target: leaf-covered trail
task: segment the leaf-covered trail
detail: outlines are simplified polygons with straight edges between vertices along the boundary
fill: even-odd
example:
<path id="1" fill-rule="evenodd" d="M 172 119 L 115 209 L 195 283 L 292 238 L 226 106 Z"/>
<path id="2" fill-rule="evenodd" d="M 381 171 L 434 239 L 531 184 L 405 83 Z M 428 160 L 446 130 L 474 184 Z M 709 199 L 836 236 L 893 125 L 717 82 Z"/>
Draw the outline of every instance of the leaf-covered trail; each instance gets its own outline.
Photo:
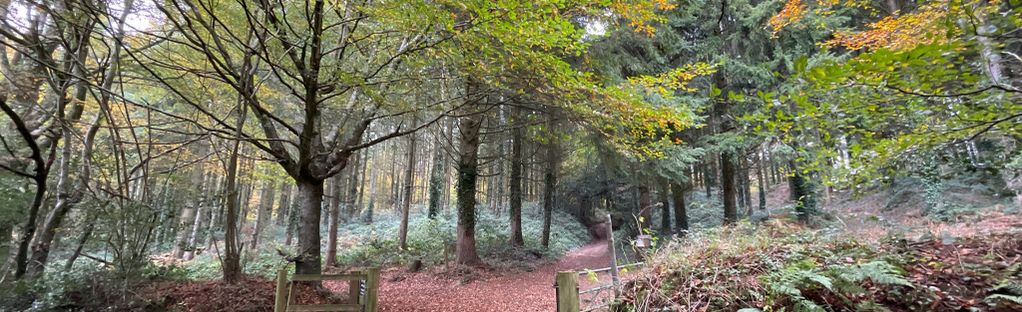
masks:
<path id="1" fill-rule="evenodd" d="M 531 272 L 512 273 L 504 272 L 484 272 L 482 278 L 463 285 L 457 280 L 441 278 L 429 273 L 405 274 L 398 272 L 388 272 L 383 275 L 380 293 L 381 311 L 387 312 L 410 311 L 434 311 L 438 312 L 461 311 L 469 312 L 482 311 L 555 311 L 555 289 L 552 287 L 556 271 L 590 269 L 608 267 L 609 255 L 606 241 L 596 241 L 570 252 L 557 262 L 543 265 Z"/>

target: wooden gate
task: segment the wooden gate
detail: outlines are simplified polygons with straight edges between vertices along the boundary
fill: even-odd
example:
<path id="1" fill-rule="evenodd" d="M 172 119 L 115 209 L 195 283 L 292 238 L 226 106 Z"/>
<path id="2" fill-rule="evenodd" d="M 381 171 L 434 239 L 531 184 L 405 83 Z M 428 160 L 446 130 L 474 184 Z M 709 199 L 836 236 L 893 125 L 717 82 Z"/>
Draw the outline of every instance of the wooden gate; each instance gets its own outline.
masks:
<path id="1" fill-rule="evenodd" d="M 612 223 L 608 228 L 608 246 L 610 266 L 602 269 L 578 271 L 568 271 L 558 272 L 555 281 L 557 305 L 557 312 L 586 312 L 606 308 L 612 312 L 615 308 L 615 303 L 621 294 L 620 270 L 628 267 L 641 266 L 642 262 L 623 265 L 618 265 L 614 242 L 613 229 Z M 594 277 L 601 273 L 610 273 L 610 283 L 598 284 L 591 288 L 579 290 L 579 275 Z M 611 222 L 610 214 L 607 222 Z"/>
<path id="2" fill-rule="evenodd" d="M 380 268 L 369 268 L 369 269 L 342 274 L 297 274 L 288 279 L 286 269 L 278 270 L 275 300 L 274 312 L 303 311 L 343 311 L 376 312 L 378 307 L 378 292 Z M 295 282 L 310 281 L 325 281 L 327 280 L 347 280 L 349 284 L 349 302 L 345 304 L 315 304 L 299 305 L 293 304 L 295 286 Z"/>

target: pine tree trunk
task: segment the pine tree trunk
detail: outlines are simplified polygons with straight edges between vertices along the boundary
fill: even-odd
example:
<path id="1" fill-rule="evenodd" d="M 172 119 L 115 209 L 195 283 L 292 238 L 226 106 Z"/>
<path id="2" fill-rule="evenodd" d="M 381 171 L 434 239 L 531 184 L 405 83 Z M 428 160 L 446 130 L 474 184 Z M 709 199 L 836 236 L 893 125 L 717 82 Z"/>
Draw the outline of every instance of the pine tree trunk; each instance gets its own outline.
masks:
<path id="1" fill-rule="evenodd" d="M 658 179 L 658 183 L 661 188 L 659 194 L 659 200 L 661 203 L 661 232 L 664 235 L 668 235 L 672 233 L 671 228 L 671 207 L 669 201 L 669 197 L 670 185 L 665 178 Z"/>
<path id="2" fill-rule="evenodd" d="M 543 218 L 542 241 L 542 245 L 544 249 L 548 249 L 550 240 L 551 231 L 552 213 L 555 200 L 555 193 L 557 185 L 557 172 L 560 160 L 559 157 L 559 146 L 557 142 L 552 142 L 549 146 L 547 153 L 548 158 L 544 175 L 543 206 Z"/>
<path id="3" fill-rule="evenodd" d="M 511 233 L 510 234 L 510 243 L 512 247 L 521 247 L 525 246 L 522 229 L 522 179 L 523 157 L 523 141 L 524 139 L 521 109 L 516 107 L 513 114 L 511 157 L 510 161 L 509 194 L 510 198 L 509 207 Z"/>
<path id="4" fill-rule="evenodd" d="M 443 190 L 446 186 L 444 174 L 445 159 L 444 158 L 445 153 L 439 140 L 437 140 L 435 150 L 434 160 L 432 166 L 430 175 L 430 178 L 428 212 L 428 217 L 434 220 L 439 213 L 443 194 Z"/>
<path id="5" fill-rule="evenodd" d="M 639 219 L 639 223 L 638 234 L 647 234 L 651 229 L 651 218 L 653 205 L 649 187 L 643 183 L 638 186 L 636 191 L 638 199 Z"/>
<path id="6" fill-rule="evenodd" d="M 809 223 L 809 214 L 814 210 L 816 204 L 811 184 L 805 177 L 797 167 L 795 160 L 790 160 L 789 165 L 791 172 L 789 179 L 790 195 L 792 200 L 796 201 L 796 213 L 800 222 L 805 223 Z"/>
<path id="7" fill-rule="evenodd" d="M 708 201 L 712 196 L 712 188 L 715 183 L 715 172 L 714 163 L 712 159 L 705 162 L 703 168 L 703 178 L 705 190 L 705 195 Z"/>
<path id="8" fill-rule="evenodd" d="M 740 172 L 739 176 L 741 188 L 740 190 L 742 199 L 742 205 L 746 212 L 746 217 L 751 217 L 753 209 L 751 195 L 750 165 L 746 157 L 743 155 L 740 159 Z"/>
<path id="9" fill-rule="evenodd" d="M 546 152 L 547 156 L 546 166 L 544 176 L 543 205 L 543 214 L 542 245 L 545 250 L 549 248 L 551 226 L 552 212 L 555 200 L 555 193 L 557 185 L 557 172 L 560 160 L 560 148 L 559 143 L 555 139 L 551 138 L 552 142 L 548 143 Z M 554 121 L 549 121 L 550 131 L 555 131 L 555 125 Z"/>
<path id="10" fill-rule="evenodd" d="M 401 222 L 399 228 L 399 248 L 402 250 L 407 250 L 407 238 L 409 218 L 410 208 L 412 201 L 414 186 L 414 172 L 416 165 L 415 153 L 417 145 L 416 135 L 413 133 L 408 135 L 409 141 L 407 155 L 407 166 L 404 179 L 404 197 L 401 210 Z M 418 118 L 413 118 L 413 125 L 418 122 Z"/>
<path id="11" fill-rule="evenodd" d="M 689 229 L 685 196 L 686 188 L 679 183 L 671 183 L 671 191 L 674 202 L 674 210 L 675 228 L 678 234 L 682 236 L 686 235 Z"/>
<path id="12" fill-rule="evenodd" d="M 361 153 L 363 157 L 360 163 L 361 167 L 360 174 L 358 178 L 358 191 L 357 201 L 355 205 L 355 214 L 357 215 L 361 213 L 364 207 L 364 199 L 366 191 L 366 183 L 368 183 L 367 175 L 369 155 L 370 154 L 368 150 L 362 150 Z"/>
<path id="13" fill-rule="evenodd" d="M 327 180 L 328 198 L 328 218 L 326 255 L 325 266 L 330 267 L 336 265 L 337 251 L 337 243 L 340 220 L 340 201 L 341 185 L 339 183 L 341 176 L 339 175 Z"/>
<path id="14" fill-rule="evenodd" d="M 721 194 L 724 207 L 724 224 L 728 225 L 736 223 L 738 218 L 736 200 L 736 188 L 735 181 L 736 171 L 733 157 L 731 152 L 722 152 L 720 157 L 721 177 Z"/>
<path id="15" fill-rule="evenodd" d="M 766 184 L 765 186 L 764 168 L 763 164 L 764 160 L 763 154 L 761 151 L 757 153 L 758 157 L 757 166 L 757 177 L 759 208 L 761 210 L 766 210 L 766 195 L 768 191 Z"/>
<path id="16" fill-rule="evenodd" d="M 292 183 L 285 181 L 280 184 L 281 194 L 276 212 L 276 216 L 274 222 L 278 226 L 283 226 L 287 224 L 288 216 L 290 212 L 290 200 L 292 189 Z"/>
<path id="17" fill-rule="evenodd" d="M 357 199 L 361 184 L 361 177 L 362 167 L 365 165 L 361 154 L 366 152 L 361 151 L 352 157 L 355 162 L 351 167 L 350 176 L 348 183 L 347 195 L 345 198 L 346 212 L 348 220 L 354 220 L 361 208 L 358 204 Z"/>

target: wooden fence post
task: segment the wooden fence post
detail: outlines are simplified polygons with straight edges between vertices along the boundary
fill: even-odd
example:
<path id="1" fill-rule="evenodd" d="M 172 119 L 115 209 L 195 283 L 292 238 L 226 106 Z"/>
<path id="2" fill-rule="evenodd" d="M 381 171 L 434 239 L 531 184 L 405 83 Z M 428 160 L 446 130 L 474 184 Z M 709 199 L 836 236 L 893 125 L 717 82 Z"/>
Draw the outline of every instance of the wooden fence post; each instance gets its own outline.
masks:
<path id="1" fill-rule="evenodd" d="M 619 275 L 619 270 L 616 255 L 615 241 L 614 237 L 613 228 L 613 223 L 611 215 L 607 213 L 608 223 L 608 245 L 611 263 L 611 271 L 610 271 L 612 280 L 614 297 L 615 302 L 620 296 L 620 287 L 621 283 Z"/>
<path id="2" fill-rule="evenodd" d="M 378 308 L 378 292 L 380 272 L 380 268 L 376 267 L 366 269 L 366 280 L 365 307 L 364 311 L 369 312 L 376 312 Z"/>
<path id="3" fill-rule="evenodd" d="M 578 273 L 573 271 L 569 271 L 565 272 L 557 272 L 555 285 L 557 288 L 557 312 L 579 312 L 580 308 L 580 305 L 578 289 Z"/>
<path id="4" fill-rule="evenodd" d="M 361 286 L 361 280 L 348 280 L 349 288 L 349 295 L 348 293 L 349 299 L 349 304 L 360 304 Z"/>
<path id="5" fill-rule="evenodd" d="M 276 290 L 274 308 L 274 312 L 284 312 L 286 309 L 287 300 L 286 296 L 285 289 L 287 282 L 287 268 L 283 268 L 278 271 L 276 285 Z"/>

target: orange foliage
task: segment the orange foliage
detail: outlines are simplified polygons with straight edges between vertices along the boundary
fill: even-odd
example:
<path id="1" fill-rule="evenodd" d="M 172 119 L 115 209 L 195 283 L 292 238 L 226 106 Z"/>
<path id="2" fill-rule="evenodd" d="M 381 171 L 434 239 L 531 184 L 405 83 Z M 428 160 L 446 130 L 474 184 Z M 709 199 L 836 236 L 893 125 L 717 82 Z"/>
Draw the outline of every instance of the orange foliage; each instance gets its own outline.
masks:
<path id="1" fill-rule="evenodd" d="M 824 43 L 827 47 L 840 46 L 853 50 L 886 48 L 894 50 L 910 49 L 920 44 L 935 43 L 943 43 L 947 41 L 946 36 L 940 35 L 941 31 L 939 23 L 947 17 L 947 11 L 943 5 L 932 4 L 923 7 L 911 13 L 898 16 L 888 16 L 879 21 L 869 24 L 867 30 L 856 32 L 839 31 L 834 34 L 834 38 Z"/>
<path id="2" fill-rule="evenodd" d="M 801 0 L 789 0 L 779 13 L 778 13 L 769 19 L 768 24 L 773 30 L 773 34 L 776 35 L 779 31 L 785 27 L 801 20 L 805 15 L 807 6 L 803 4 Z"/>

